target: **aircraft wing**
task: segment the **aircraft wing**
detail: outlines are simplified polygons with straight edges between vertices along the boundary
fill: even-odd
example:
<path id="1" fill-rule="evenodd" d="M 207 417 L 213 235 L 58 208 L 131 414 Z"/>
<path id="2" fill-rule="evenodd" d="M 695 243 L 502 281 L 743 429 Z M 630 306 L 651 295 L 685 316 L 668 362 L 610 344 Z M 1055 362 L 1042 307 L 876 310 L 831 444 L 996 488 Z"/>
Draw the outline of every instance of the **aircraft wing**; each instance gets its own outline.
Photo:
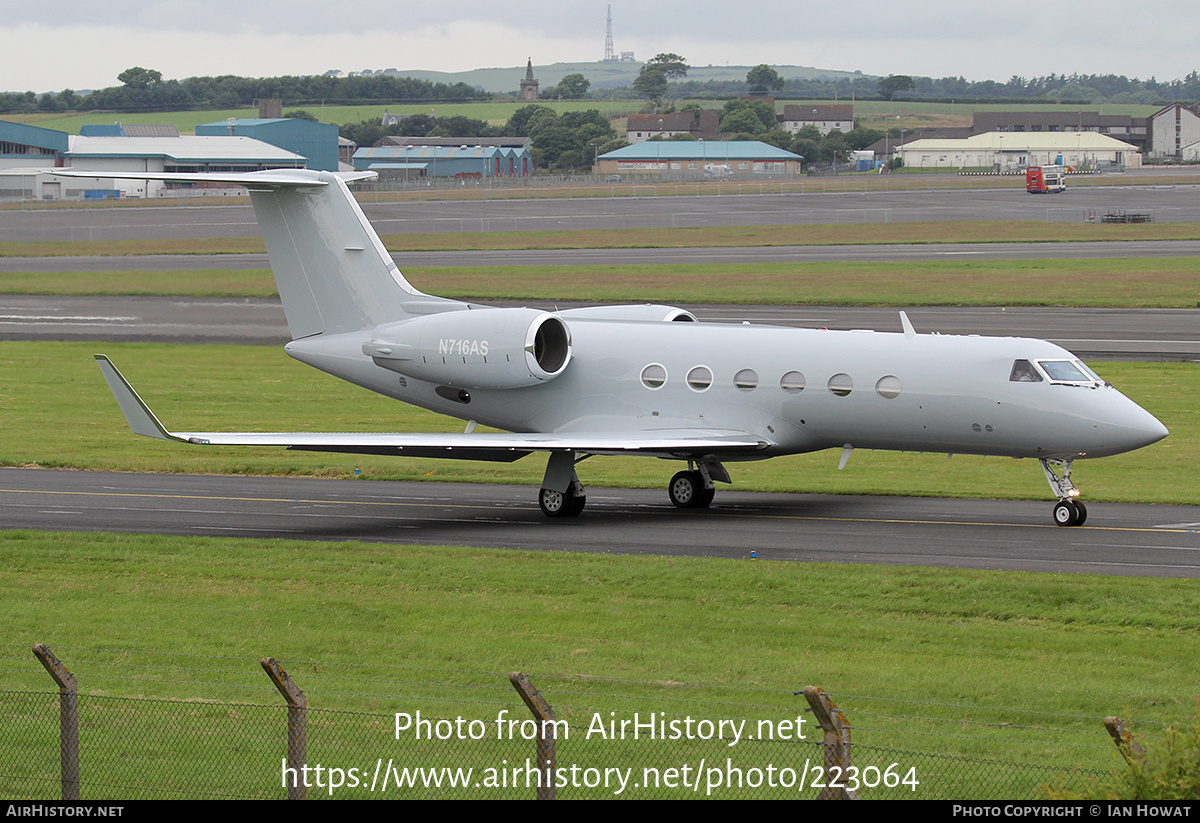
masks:
<path id="1" fill-rule="evenodd" d="M 636 454 L 680 457 L 752 452 L 768 448 L 772 443 L 752 433 L 734 430 L 665 428 L 625 432 L 573 433 L 306 433 L 172 432 L 166 429 L 106 355 L 96 354 L 95 358 L 127 421 L 135 433 L 163 440 L 204 445 L 229 445 L 274 446 L 297 450 L 420 457 L 436 457 L 511 462 L 534 452 L 570 451 L 597 454 Z"/>

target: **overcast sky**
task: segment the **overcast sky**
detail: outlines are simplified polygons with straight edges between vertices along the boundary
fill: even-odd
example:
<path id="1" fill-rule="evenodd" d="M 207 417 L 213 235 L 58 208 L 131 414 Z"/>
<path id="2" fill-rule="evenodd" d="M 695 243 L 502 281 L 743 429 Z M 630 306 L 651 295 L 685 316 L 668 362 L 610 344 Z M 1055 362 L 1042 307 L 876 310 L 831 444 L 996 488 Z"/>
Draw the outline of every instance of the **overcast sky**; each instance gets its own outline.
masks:
<path id="1" fill-rule="evenodd" d="M 531 56 L 535 64 L 602 59 L 604 50 L 606 3 L 589 0 L 526 0 L 522 2 L 463 0 L 443 4 L 361 0 L 344 5 L 326 0 L 42 0 L 35 2 L 4 1 L 0 18 L 0 89 L 13 91 L 100 88 L 116 84 L 119 72 L 134 65 L 157 69 L 168 79 L 221 74 L 265 76 L 392 68 L 453 71 L 522 65 Z M 1146 6 L 1105 6 L 1092 0 L 1013 0 L 989 5 L 960 0 L 830 2 L 826 0 L 617 1 L 612 3 L 614 47 L 644 60 L 662 51 L 682 54 L 692 65 L 788 64 L 882 75 L 894 73 L 978 80 L 1077 72 L 1175 80 L 1200 67 L 1195 42 L 1200 12 L 1195 0 L 1159 0 Z"/>

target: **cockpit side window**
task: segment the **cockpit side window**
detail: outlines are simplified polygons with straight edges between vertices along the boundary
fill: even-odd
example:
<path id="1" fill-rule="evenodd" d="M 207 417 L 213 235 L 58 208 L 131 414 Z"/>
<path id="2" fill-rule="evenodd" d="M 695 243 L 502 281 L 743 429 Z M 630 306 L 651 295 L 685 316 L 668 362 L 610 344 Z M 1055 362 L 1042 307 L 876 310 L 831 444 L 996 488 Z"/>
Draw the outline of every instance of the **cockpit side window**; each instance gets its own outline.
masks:
<path id="1" fill-rule="evenodd" d="M 1019 359 L 1015 361 L 1009 378 L 1011 382 L 1042 382 L 1043 379 L 1031 362 L 1029 360 Z"/>

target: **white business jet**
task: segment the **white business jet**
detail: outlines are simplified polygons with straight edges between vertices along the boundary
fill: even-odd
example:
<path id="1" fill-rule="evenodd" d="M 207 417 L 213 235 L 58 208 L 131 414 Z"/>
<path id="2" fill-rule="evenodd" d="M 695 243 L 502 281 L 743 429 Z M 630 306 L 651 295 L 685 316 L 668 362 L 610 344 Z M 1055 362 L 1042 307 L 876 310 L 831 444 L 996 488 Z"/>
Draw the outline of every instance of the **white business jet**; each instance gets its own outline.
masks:
<path id="1" fill-rule="evenodd" d="M 404 279 L 346 185 L 374 174 L 281 170 L 237 174 L 109 174 L 101 176 L 233 183 L 248 187 L 293 338 L 284 349 L 293 358 L 382 395 L 469 421 L 463 434 L 412 434 L 169 432 L 104 355 L 96 359 L 132 429 L 140 435 L 192 444 L 273 446 L 316 451 L 513 461 L 536 451 L 550 455 L 537 502 L 548 517 L 579 515 L 586 500 L 575 466 L 588 456 L 623 454 L 687 461 L 667 485 L 672 504 L 682 508 L 710 506 L 716 482 L 731 483 L 726 464 L 832 448 L 841 449 L 841 469 L 856 448 L 991 455 L 1040 460 L 1054 498 L 1053 521 L 1060 526 L 1081 525 L 1088 514 L 1070 477 L 1074 460 L 1120 454 L 1155 443 L 1169 434 L 1161 423 L 1061 347 L 1035 339 L 919 334 L 901 311 L 902 334 L 701 323 L 686 310 L 658 305 L 605 306 L 557 311 L 489 307 L 423 294 Z M 476 432 L 479 423 L 504 432 Z"/>

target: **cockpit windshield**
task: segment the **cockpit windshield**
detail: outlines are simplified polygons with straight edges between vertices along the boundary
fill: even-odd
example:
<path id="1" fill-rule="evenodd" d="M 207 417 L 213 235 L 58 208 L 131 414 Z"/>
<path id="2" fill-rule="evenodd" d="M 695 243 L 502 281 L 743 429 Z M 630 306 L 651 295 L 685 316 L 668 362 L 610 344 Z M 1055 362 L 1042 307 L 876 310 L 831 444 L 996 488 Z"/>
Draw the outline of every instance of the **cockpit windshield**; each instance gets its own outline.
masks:
<path id="1" fill-rule="evenodd" d="M 1063 360 L 1041 360 L 1037 362 L 1053 382 L 1086 383 L 1094 382 L 1092 377 L 1085 373 L 1075 362 Z"/>
<path id="2" fill-rule="evenodd" d="M 1098 384 L 1106 385 L 1105 381 L 1079 360 L 1040 360 L 1034 361 L 1019 359 L 1014 362 L 1009 378 L 1011 382 L 1025 382 L 1034 383 L 1048 380 L 1052 383 L 1094 386 Z"/>

